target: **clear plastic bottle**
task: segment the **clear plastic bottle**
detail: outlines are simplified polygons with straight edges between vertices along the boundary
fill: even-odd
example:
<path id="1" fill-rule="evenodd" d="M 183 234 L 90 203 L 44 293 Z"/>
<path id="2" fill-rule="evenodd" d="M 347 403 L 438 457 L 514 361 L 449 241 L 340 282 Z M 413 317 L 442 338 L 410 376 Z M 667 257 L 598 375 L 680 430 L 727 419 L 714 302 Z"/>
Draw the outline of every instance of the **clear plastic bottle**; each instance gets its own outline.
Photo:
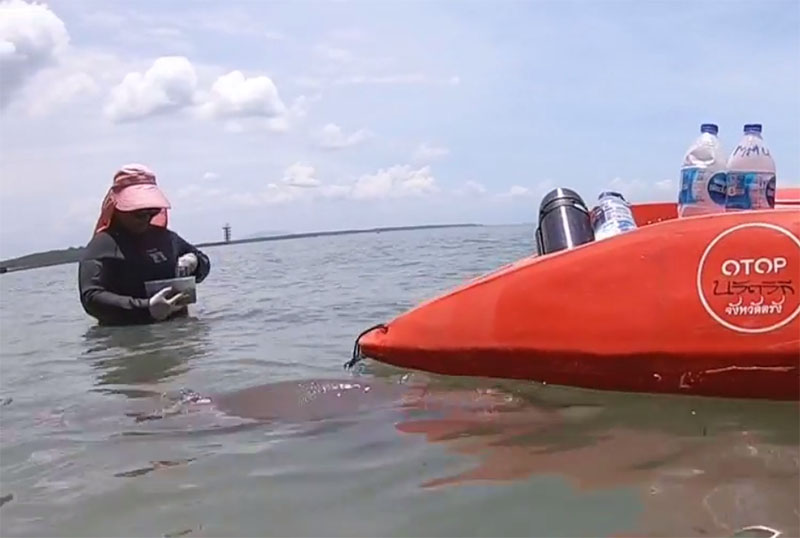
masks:
<path id="1" fill-rule="evenodd" d="M 759 124 L 746 124 L 744 128 L 744 135 L 732 153 L 727 164 L 728 173 L 727 190 L 725 199 L 726 211 L 738 211 L 754 209 L 765 209 L 774 208 L 775 202 L 776 178 L 776 167 L 770 152 L 764 142 L 761 133 L 763 127 Z"/>
<path id="2" fill-rule="evenodd" d="M 592 225 L 594 230 L 595 240 L 600 240 L 636 229 L 637 226 L 629 204 L 620 193 L 612 191 L 603 191 L 598 197 L 598 204 L 592 211 Z"/>
<path id="3" fill-rule="evenodd" d="M 726 159 L 721 143 L 718 137 L 718 125 L 708 123 L 701 125 L 701 133 L 690 146 L 684 156 L 681 172 L 681 183 L 678 199 L 678 213 L 679 217 L 725 212 L 725 203 L 724 196 L 727 188 Z"/>

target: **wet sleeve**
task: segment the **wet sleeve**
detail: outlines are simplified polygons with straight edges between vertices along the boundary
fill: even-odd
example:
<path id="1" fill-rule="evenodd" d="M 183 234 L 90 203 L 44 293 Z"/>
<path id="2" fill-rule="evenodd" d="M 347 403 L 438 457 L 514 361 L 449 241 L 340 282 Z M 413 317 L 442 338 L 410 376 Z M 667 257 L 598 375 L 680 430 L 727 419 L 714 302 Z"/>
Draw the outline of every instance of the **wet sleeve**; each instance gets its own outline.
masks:
<path id="1" fill-rule="evenodd" d="M 149 310 L 149 300 L 144 298 L 136 298 L 117 294 L 107 290 L 103 284 L 103 277 L 104 263 L 102 259 L 84 259 L 79 264 L 79 285 L 81 302 L 88 313 L 99 319 L 146 319 L 150 317 Z"/>
<path id="2" fill-rule="evenodd" d="M 203 281 L 208 275 L 211 267 L 210 260 L 204 253 L 186 241 L 177 234 L 174 235 L 177 246 L 178 257 L 188 253 L 194 253 L 198 261 L 198 265 L 195 271 L 196 282 L 199 283 Z"/>

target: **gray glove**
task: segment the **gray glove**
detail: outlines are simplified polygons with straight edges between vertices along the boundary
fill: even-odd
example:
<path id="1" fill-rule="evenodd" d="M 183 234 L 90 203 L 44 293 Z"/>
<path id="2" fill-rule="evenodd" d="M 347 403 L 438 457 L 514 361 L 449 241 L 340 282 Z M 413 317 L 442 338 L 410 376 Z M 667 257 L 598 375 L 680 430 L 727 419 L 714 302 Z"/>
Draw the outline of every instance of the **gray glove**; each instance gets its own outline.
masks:
<path id="1" fill-rule="evenodd" d="M 166 296 L 172 291 L 172 287 L 167 287 L 162 289 L 149 299 L 149 311 L 152 318 L 156 320 L 161 321 L 167 318 L 175 312 L 180 310 L 185 306 L 179 302 L 186 296 L 181 292 L 168 299 Z"/>

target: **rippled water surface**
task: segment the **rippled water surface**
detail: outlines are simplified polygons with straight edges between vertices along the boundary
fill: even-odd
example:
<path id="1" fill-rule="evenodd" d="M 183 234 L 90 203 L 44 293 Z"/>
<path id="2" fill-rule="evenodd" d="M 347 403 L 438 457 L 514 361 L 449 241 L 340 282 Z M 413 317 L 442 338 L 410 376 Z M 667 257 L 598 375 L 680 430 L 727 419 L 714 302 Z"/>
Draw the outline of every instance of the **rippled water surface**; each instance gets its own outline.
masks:
<path id="1" fill-rule="evenodd" d="M 0 276 L 0 535 L 18 536 L 769 536 L 767 529 L 741 530 L 758 524 L 794 537 L 800 533 L 797 404 L 605 393 L 520 382 L 445 377 L 406 372 L 367 361 L 357 373 L 343 371 L 357 333 L 451 287 L 530 253 L 531 229 L 521 226 L 429 230 L 313 238 L 211 248 L 212 270 L 188 319 L 145 327 L 99 328 L 82 311 L 77 298 L 76 265 L 67 265 Z"/>

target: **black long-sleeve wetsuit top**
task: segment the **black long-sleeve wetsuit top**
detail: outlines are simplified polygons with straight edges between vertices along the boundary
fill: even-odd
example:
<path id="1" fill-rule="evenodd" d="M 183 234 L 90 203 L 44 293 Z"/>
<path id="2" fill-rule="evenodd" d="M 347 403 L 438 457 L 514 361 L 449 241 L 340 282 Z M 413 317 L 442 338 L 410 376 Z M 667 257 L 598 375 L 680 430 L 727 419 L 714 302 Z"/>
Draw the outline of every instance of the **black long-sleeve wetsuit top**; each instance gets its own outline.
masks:
<path id="1" fill-rule="evenodd" d="M 149 312 L 149 302 L 144 283 L 151 280 L 175 278 L 177 259 L 188 252 L 196 255 L 198 264 L 194 274 L 198 283 L 204 281 L 210 270 L 210 261 L 206 255 L 172 231 L 158 226 L 150 226 L 142 235 L 132 235 L 118 228 L 112 228 L 95 235 L 89 243 L 79 264 L 79 285 L 80 299 L 85 311 L 104 325 L 118 325 L 148 323 L 154 321 Z"/>

